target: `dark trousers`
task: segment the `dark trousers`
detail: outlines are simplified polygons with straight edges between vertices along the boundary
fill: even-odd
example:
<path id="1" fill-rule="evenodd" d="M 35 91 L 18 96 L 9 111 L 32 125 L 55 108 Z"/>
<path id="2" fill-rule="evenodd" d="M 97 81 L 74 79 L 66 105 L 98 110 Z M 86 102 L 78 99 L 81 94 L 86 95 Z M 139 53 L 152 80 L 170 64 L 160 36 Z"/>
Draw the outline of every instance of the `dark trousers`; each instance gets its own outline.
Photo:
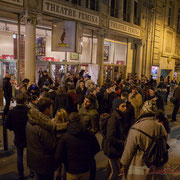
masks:
<path id="1" fill-rule="evenodd" d="M 5 105 L 4 111 L 4 115 L 7 115 L 9 110 L 10 102 L 11 98 L 7 97 L 5 97 L 6 104 Z"/>
<path id="2" fill-rule="evenodd" d="M 17 163 L 18 175 L 20 176 L 24 176 L 24 172 L 23 159 L 23 155 L 24 147 L 16 147 L 17 151 Z"/>
<path id="3" fill-rule="evenodd" d="M 174 104 L 174 109 L 172 115 L 172 121 L 176 121 L 176 116 L 178 112 L 180 104 L 178 103 L 180 102 L 178 102 Z"/>
<path id="4" fill-rule="evenodd" d="M 109 159 L 109 163 L 111 171 L 111 173 L 108 179 L 109 180 L 120 180 L 121 179 L 120 168 L 121 170 L 120 159 Z"/>
<path id="5" fill-rule="evenodd" d="M 54 172 L 50 172 L 52 173 L 44 174 L 36 174 L 36 180 L 54 180 Z"/>
<path id="6" fill-rule="evenodd" d="M 90 171 L 90 175 L 89 180 L 95 180 L 96 178 L 96 161 L 94 158 L 91 163 Z"/>

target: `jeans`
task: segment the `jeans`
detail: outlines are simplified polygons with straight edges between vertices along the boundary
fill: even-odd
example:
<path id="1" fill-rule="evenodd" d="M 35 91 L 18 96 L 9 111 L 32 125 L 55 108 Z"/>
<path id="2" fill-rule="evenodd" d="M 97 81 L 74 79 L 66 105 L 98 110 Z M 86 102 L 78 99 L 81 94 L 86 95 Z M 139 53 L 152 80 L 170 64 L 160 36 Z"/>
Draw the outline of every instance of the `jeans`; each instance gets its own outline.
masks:
<path id="1" fill-rule="evenodd" d="M 174 105 L 174 109 L 172 115 L 172 121 L 176 121 L 176 116 L 178 112 L 180 104 L 178 103 L 180 102 L 176 102 Z"/>
<path id="2" fill-rule="evenodd" d="M 109 164 L 111 169 L 111 173 L 108 179 L 109 180 L 119 180 L 120 178 L 120 171 L 121 167 L 120 163 L 120 159 L 109 159 Z"/>
<path id="3" fill-rule="evenodd" d="M 17 151 L 17 163 L 18 175 L 23 177 L 24 176 L 24 172 L 23 159 L 23 155 L 24 147 L 16 147 Z"/>
<path id="4" fill-rule="evenodd" d="M 44 174 L 36 174 L 36 180 L 54 180 L 54 172 L 50 172 L 52 173 Z"/>

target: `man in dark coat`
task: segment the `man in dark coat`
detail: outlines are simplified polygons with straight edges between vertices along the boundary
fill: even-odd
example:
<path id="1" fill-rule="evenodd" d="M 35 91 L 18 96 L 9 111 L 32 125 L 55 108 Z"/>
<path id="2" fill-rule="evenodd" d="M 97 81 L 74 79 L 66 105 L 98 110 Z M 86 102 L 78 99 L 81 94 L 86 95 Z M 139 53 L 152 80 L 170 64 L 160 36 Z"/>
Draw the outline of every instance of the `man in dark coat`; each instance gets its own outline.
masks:
<path id="1" fill-rule="evenodd" d="M 6 102 L 4 110 L 4 115 L 7 115 L 9 110 L 10 102 L 12 98 L 12 87 L 10 81 L 11 75 L 9 74 L 7 74 L 5 78 L 3 80 L 3 87 L 4 97 Z"/>
<path id="2" fill-rule="evenodd" d="M 174 109 L 172 115 L 172 121 L 176 121 L 176 116 L 178 112 L 180 104 L 180 84 L 179 82 L 178 86 L 174 91 L 174 96 L 176 100 L 175 99 L 174 105 Z"/>
<path id="3" fill-rule="evenodd" d="M 124 100 L 120 99 L 119 100 L 116 107 L 116 108 L 111 115 L 111 116 L 107 123 L 107 130 L 106 141 L 103 147 L 104 147 L 103 151 L 105 152 L 109 159 L 109 163 L 111 168 L 111 173 L 109 177 L 109 180 L 111 180 L 118 179 L 118 178 L 120 175 L 120 159 L 122 155 L 124 148 L 124 144 L 126 136 L 125 129 L 125 119 L 124 114 L 126 111 L 126 104 Z"/>
<path id="4" fill-rule="evenodd" d="M 152 100 L 152 98 L 155 102 L 156 100 L 156 103 L 158 110 L 164 110 L 164 103 L 161 97 L 161 96 L 158 95 L 155 91 L 154 87 L 150 87 L 149 90 L 149 94 L 146 100 Z"/>
<path id="5" fill-rule="evenodd" d="M 51 99 L 47 98 L 43 98 L 38 101 L 38 109 L 31 109 L 28 114 L 29 119 L 27 123 L 26 129 L 27 141 L 27 164 L 30 169 L 31 170 L 36 173 L 36 179 L 39 180 L 53 180 L 54 178 L 54 172 L 57 167 L 54 158 L 54 154 L 57 142 L 56 143 L 55 130 L 55 126 L 51 121 L 50 117 L 52 116 L 53 110 L 53 102 Z"/>
<path id="6" fill-rule="evenodd" d="M 93 159 L 94 159 L 95 154 L 99 152 L 100 151 L 100 147 L 98 142 L 95 136 L 87 130 L 83 128 L 83 126 L 81 122 L 80 121 L 80 116 L 75 112 L 74 112 L 70 114 L 69 119 L 69 123 L 67 127 L 67 131 L 59 140 L 55 155 L 55 158 L 59 164 L 63 162 L 64 163 L 67 174 L 67 180 L 74 179 L 81 179 L 88 180 L 90 176 L 90 171 Z"/>
<path id="7" fill-rule="evenodd" d="M 85 83 L 82 79 L 79 83 L 79 86 L 76 91 L 77 95 L 77 103 L 79 109 L 84 101 L 85 96 L 87 89 L 85 86 Z"/>
<path id="8" fill-rule="evenodd" d="M 52 79 L 48 76 L 47 70 L 46 69 L 43 73 L 43 75 L 39 80 L 38 85 L 41 90 L 43 86 L 46 81 L 48 81 L 51 86 L 53 83 Z"/>
<path id="9" fill-rule="evenodd" d="M 17 151 L 17 168 L 18 170 L 17 179 L 22 180 L 24 177 L 23 157 L 23 153 L 24 149 L 26 146 L 26 136 L 25 129 L 28 118 L 27 114 L 29 110 L 30 109 L 26 106 L 27 102 L 27 96 L 24 94 L 19 94 L 16 99 L 17 105 L 13 109 L 9 111 L 5 124 L 6 128 L 7 128 L 12 131 L 14 131 L 15 136 L 14 143 L 16 147 Z"/>

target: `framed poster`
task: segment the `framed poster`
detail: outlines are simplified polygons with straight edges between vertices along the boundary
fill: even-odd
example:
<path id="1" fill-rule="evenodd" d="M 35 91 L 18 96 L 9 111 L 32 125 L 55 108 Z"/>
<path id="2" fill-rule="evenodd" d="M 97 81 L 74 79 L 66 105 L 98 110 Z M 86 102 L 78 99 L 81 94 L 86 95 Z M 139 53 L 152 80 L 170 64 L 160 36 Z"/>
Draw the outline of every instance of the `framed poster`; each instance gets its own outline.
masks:
<path id="1" fill-rule="evenodd" d="M 109 62 L 109 46 L 104 46 L 104 62 Z"/>
<path id="2" fill-rule="evenodd" d="M 70 55 L 70 59 L 73 60 L 79 60 L 79 54 L 77 53 L 71 53 Z"/>

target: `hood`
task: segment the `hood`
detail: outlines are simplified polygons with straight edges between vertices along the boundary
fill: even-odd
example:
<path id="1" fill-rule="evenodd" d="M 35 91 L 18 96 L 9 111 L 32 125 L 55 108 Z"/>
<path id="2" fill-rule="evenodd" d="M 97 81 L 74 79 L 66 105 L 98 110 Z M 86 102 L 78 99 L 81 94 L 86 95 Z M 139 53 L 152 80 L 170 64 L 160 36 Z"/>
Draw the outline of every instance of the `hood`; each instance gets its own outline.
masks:
<path id="1" fill-rule="evenodd" d="M 73 135 L 81 135 L 84 131 L 83 127 L 81 122 L 72 122 L 68 124 L 67 128 L 67 132 Z"/>
<path id="2" fill-rule="evenodd" d="M 56 126 L 52 123 L 50 118 L 44 114 L 42 113 L 37 109 L 31 109 L 28 114 L 29 122 L 30 123 L 33 125 L 38 125 L 42 128 L 49 131 L 54 131 L 55 127 Z"/>

